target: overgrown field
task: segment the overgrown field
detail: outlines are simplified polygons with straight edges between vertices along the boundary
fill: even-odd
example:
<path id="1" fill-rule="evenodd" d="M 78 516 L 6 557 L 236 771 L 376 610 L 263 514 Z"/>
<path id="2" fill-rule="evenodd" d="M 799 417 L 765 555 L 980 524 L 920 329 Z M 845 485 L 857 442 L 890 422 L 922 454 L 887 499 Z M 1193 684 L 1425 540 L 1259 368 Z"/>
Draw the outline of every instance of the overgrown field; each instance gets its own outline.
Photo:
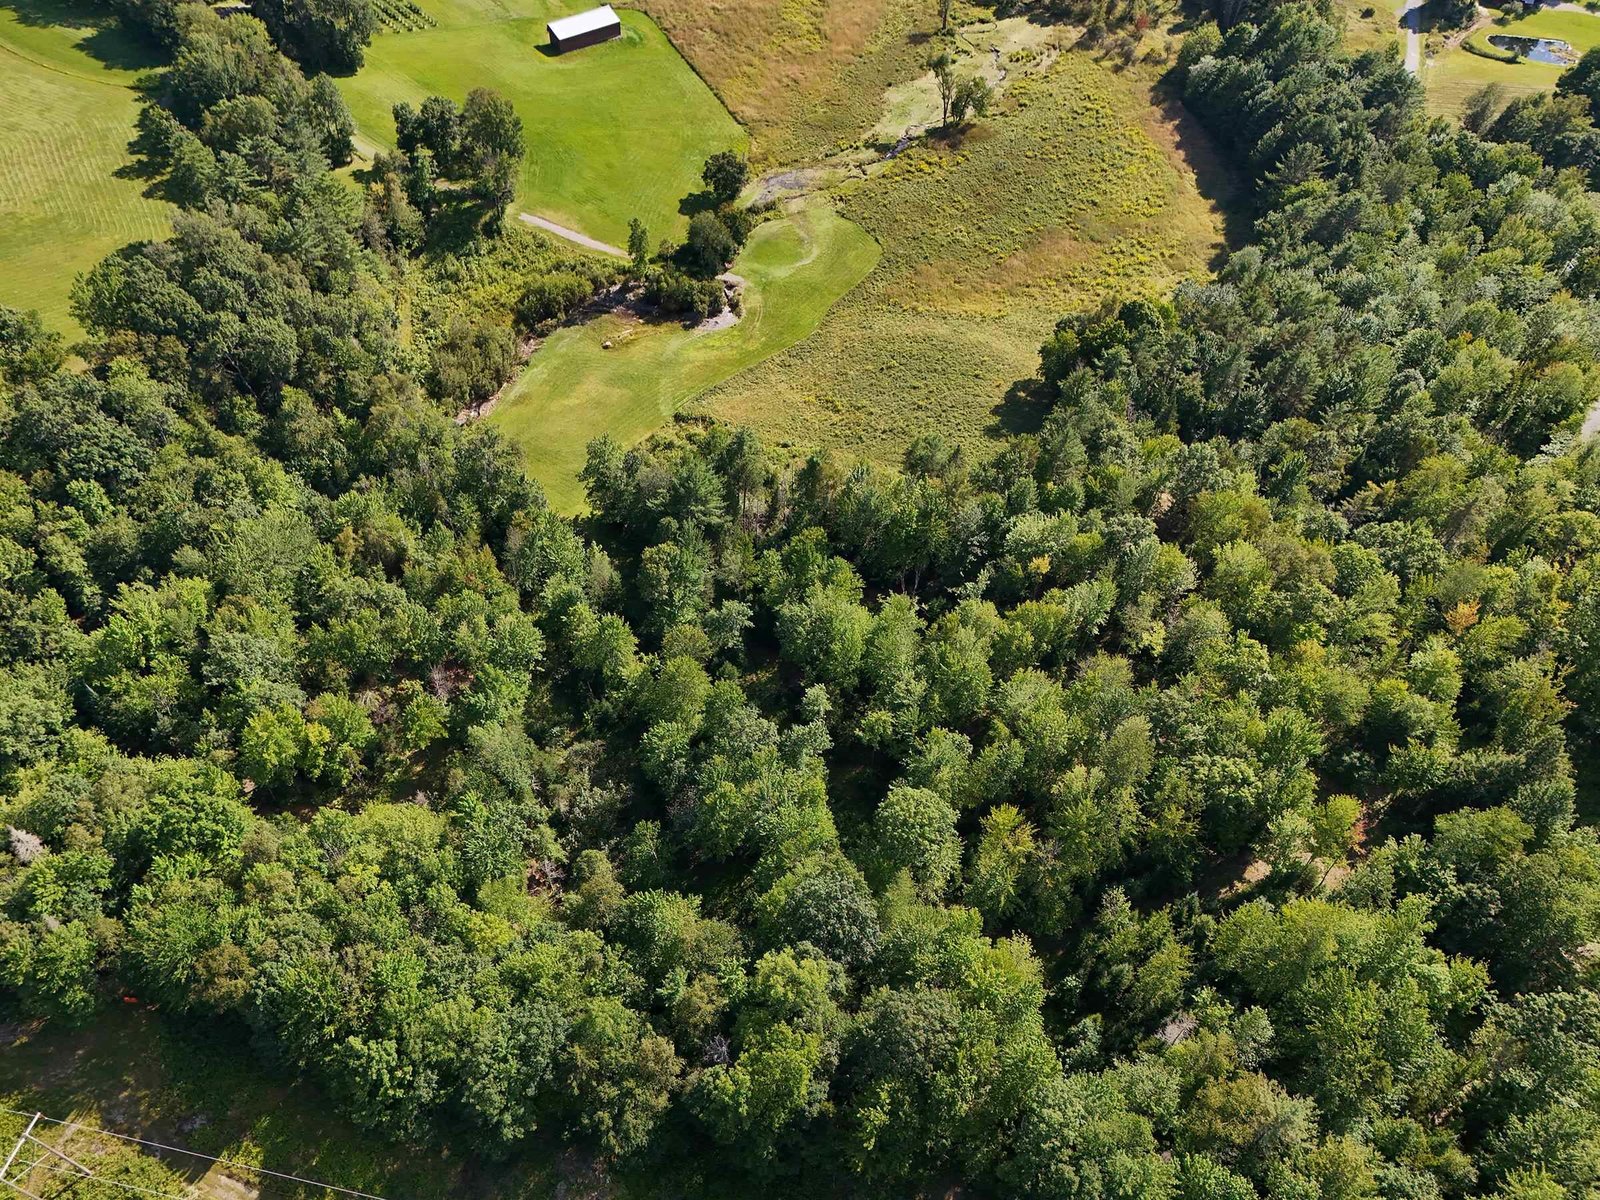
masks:
<path id="1" fill-rule="evenodd" d="M 1143 87 L 1076 51 L 1062 55 L 1041 74 L 1013 82 L 997 115 L 978 124 L 959 145 L 912 150 L 843 196 L 842 212 L 877 237 L 885 249 L 876 271 L 833 310 L 813 337 L 708 394 L 696 409 L 759 428 L 770 439 L 799 446 L 822 445 L 891 460 L 911 438 L 932 428 L 972 445 L 1024 416 L 1002 404 L 1010 384 L 1034 373 L 1039 344 L 1061 314 L 1112 293 L 1166 291 L 1178 277 L 1203 270 L 1221 243 L 1221 213 L 1202 195 L 1194 173 L 1177 154 L 1177 144 L 1193 136 L 1162 120 Z"/>
<path id="2" fill-rule="evenodd" d="M 646 437 L 695 395 L 799 341 L 815 330 L 831 306 L 874 267 L 879 248 L 866 233 L 824 206 L 812 206 L 758 227 L 732 268 L 747 279 L 743 318 L 730 328 L 708 331 L 687 330 L 676 324 L 647 324 L 615 314 L 557 331 L 537 353 L 524 374 L 497 405 L 489 420 L 524 448 L 529 472 L 541 481 L 556 508 L 568 513 L 581 506 L 583 494 L 577 478 L 589 439 L 608 433 L 626 445 Z"/>
<path id="3" fill-rule="evenodd" d="M 442 1200 L 446 1197 L 494 1196 L 496 1200 L 533 1200 L 553 1194 L 556 1154 L 526 1154 L 512 1169 L 385 1141 L 331 1115 L 328 1097 L 313 1087 L 276 1079 L 241 1044 L 242 1033 L 205 1028 L 191 1021 L 182 1032 L 147 1010 L 106 1011 L 88 1028 L 74 1030 L 58 1022 L 34 1029 L 0 1028 L 0 1107 L 65 1119 L 402 1200 Z M 76 1132 L 66 1147 L 108 1182 L 76 1194 L 97 1197 L 187 1194 L 193 1200 L 238 1200 L 262 1180 L 249 1172 L 227 1172 L 181 1155 L 153 1157 L 128 1144 Z M 329 1200 L 331 1193 L 274 1179 L 267 1194 L 273 1200 Z M 26 1120 L 0 1111 L 0 1143 L 9 1148 Z M 57 1145 L 64 1131 L 46 1124 L 43 1137 Z"/>
<path id="4" fill-rule="evenodd" d="M 1366 50 L 1394 43 L 1403 45 L 1404 31 L 1400 24 L 1394 0 L 1335 0 L 1334 9 L 1343 28 L 1345 45 L 1352 51 Z"/>
<path id="5" fill-rule="evenodd" d="M 938 24 L 933 0 L 643 0 L 643 4 L 753 135 L 752 153 L 760 163 L 778 164 L 826 154 L 854 141 L 876 123 L 885 90 L 916 75 L 928 52 L 926 34 Z"/>
<path id="6" fill-rule="evenodd" d="M 677 211 L 682 196 L 698 188 L 703 160 L 716 151 L 745 146 L 746 135 L 654 23 L 640 12 L 623 11 L 623 38 L 556 57 L 545 53 L 547 20 L 588 6 L 582 2 L 548 4 L 537 0 L 423 0 L 422 9 L 435 26 L 401 32 L 381 31 L 368 49 L 366 67 L 340 84 L 363 137 L 381 146 L 393 145 L 392 106 L 402 100 L 416 105 L 432 93 L 461 101 L 472 87 L 493 87 L 511 100 L 523 122 L 527 146 L 515 205 L 609 242 L 625 242 L 630 218 L 640 217 L 656 239 L 680 231 L 687 219 Z"/>
<path id="7" fill-rule="evenodd" d="M 398 292 L 402 341 L 426 353 L 445 336 L 455 321 L 481 319 L 507 325 L 514 323 L 516 303 L 531 282 L 542 276 L 562 272 L 602 279 L 616 272 L 615 260 L 579 249 L 571 243 L 519 222 L 509 222 L 499 237 L 478 241 L 467 253 L 427 255 L 412 264 Z"/>
<path id="8" fill-rule="evenodd" d="M 1429 63 L 1423 74 L 1429 110 L 1453 116 L 1460 114 L 1470 96 L 1487 84 L 1498 83 L 1508 98 L 1553 89 L 1565 67 L 1522 59 L 1512 64 L 1475 53 L 1463 46 L 1454 47 Z M 1473 32 L 1466 40 L 1495 54 L 1504 53 L 1489 46 L 1487 38 L 1494 35 L 1553 38 L 1567 41 L 1579 54 L 1600 44 L 1600 15 L 1568 10 L 1546 10 L 1513 20 L 1497 20 Z"/>
<path id="9" fill-rule="evenodd" d="M 78 331 L 67 311 L 73 277 L 125 242 L 166 233 L 170 209 L 143 196 L 140 182 L 114 174 L 129 160 L 126 150 L 138 106 L 130 85 L 149 60 L 108 21 L 85 6 L 10 0 L 0 8 L 0 304 L 38 309 L 51 327 L 74 334 Z"/>

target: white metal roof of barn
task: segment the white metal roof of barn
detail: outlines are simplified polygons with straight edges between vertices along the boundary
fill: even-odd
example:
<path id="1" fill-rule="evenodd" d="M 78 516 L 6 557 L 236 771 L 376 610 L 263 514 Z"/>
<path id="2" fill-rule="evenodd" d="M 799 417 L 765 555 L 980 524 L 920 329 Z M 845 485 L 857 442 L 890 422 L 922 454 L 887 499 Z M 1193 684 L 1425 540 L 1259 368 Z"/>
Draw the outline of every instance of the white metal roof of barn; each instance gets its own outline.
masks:
<path id="1" fill-rule="evenodd" d="M 599 7 L 566 17 L 553 20 L 548 23 L 549 34 L 558 39 L 566 39 L 603 28 L 620 25 L 620 20 L 608 3 Z"/>

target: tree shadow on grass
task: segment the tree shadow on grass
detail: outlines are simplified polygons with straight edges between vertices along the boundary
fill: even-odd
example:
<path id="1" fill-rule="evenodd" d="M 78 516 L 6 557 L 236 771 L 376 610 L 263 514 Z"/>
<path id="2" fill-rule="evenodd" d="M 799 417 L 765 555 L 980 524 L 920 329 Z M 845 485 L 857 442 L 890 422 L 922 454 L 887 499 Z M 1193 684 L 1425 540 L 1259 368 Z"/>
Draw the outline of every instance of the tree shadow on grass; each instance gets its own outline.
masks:
<path id="1" fill-rule="evenodd" d="M 1151 92 L 1152 101 L 1174 130 L 1174 147 L 1194 174 L 1197 188 L 1202 196 L 1216 206 L 1222 217 L 1224 243 L 1208 265 L 1214 270 L 1219 269 L 1228 254 L 1249 242 L 1253 224 L 1248 193 L 1209 134 L 1182 102 L 1179 87 L 1170 72 Z"/>
<path id="2" fill-rule="evenodd" d="M 165 165 L 153 159 L 136 156 L 115 169 L 112 173 L 115 178 L 143 182 L 142 196 L 147 199 L 162 201 L 183 207 L 171 188 Z"/>
<path id="3" fill-rule="evenodd" d="M 991 409 L 994 420 L 985 432 L 995 438 L 1037 433 L 1053 405 L 1052 390 L 1041 378 L 1032 377 L 1014 382 L 1008 389 L 1002 400 Z"/>
<path id="4" fill-rule="evenodd" d="M 168 60 L 163 51 L 144 40 L 132 35 L 116 25 L 102 25 L 92 34 L 78 43 L 79 47 L 96 60 L 113 69 L 128 71 L 150 71 L 165 65 Z"/>
<path id="5" fill-rule="evenodd" d="M 37 26 L 60 26 L 73 29 L 96 28 L 113 23 L 113 17 L 85 0 L 4 0 L 0 7 L 15 12 L 23 24 Z"/>
<path id="6" fill-rule="evenodd" d="M 147 139 L 147 134 L 137 131 L 127 144 L 128 160 L 112 171 L 113 177 L 146 183 L 142 193 L 145 198 L 166 201 L 182 207 L 181 198 L 173 193 L 169 174 L 172 165 L 158 145 Z"/>
<path id="7" fill-rule="evenodd" d="M 715 195 L 708 189 L 690 193 L 680 200 L 678 211 L 682 216 L 692 217 L 700 212 L 713 211 L 719 206 Z"/>
<path id="8" fill-rule="evenodd" d="M 970 144 L 979 144 L 994 139 L 995 133 L 993 125 L 981 118 L 973 116 L 957 124 L 929 126 L 924 138 L 929 146 L 952 152 L 959 152 Z"/>
<path id="9" fill-rule="evenodd" d="M 160 47 L 125 30 L 111 15 L 88 0 L 0 0 L 0 9 L 12 12 L 23 25 L 94 31 L 76 43 L 85 53 L 108 68 L 130 71 L 150 70 L 164 64 L 166 56 Z"/>

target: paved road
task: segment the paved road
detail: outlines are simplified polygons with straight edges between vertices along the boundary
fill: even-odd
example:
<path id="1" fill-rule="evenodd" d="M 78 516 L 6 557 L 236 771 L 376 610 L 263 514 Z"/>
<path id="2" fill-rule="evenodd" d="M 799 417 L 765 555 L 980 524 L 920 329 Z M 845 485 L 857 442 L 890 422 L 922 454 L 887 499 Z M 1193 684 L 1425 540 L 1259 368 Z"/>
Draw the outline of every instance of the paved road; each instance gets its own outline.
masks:
<path id="1" fill-rule="evenodd" d="M 566 240 L 598 252 L 625 259 L 630 258 L 628 252 L 620 248 L 598 240 L 534 214 L 524 212 L 518 214 L 520 220 Z"/>
<path id="2" fill-rule="evenodd" d="M 1425 0 L 1405 0 L 1399 10 L 1399 16 L 1406 29 L 1405 69 L 1414 75 L 1420 74 L 1422 51 L 1421 16 L 1420 12 Z"/>
<path id="3" fill-rule="evenodd" d="M 525 212 L 519 214 L 519 219 L 538 228 L 579 245 L 610 255 L 622 258 L 631 258 L 626 251 L 540 217 Z M 743 287 L 748 282 L 744 277 L 727 270 L 716 277 L 734 287 Z"/>

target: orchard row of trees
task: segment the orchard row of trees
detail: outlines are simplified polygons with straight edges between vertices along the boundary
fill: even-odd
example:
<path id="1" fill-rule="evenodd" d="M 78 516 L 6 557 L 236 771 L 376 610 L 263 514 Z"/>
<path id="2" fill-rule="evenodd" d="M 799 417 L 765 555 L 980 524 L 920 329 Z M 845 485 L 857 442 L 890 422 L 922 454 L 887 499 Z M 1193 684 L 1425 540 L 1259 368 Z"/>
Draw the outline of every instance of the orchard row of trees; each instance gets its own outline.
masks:
<path id="1" fill-rule="evenodd" d="M 170 240 L 127 247 L 78 285 L 82 370 L 32 318 L 0 312 L 0 990 L 8 1012 L 89 1021 L 117 993 L 246 1031 L 262 1059 L 321 1083 L 345 1113 L 395 1138 L 508 1156 L 575 1141 L 639 1195 L 905 1195 L 960 1184 L 968 1195 L 1165 1200 L 1577 1200 L 1600 1189 L 1600 863 L 1588 750 L 1600 688 L 1600 459 L 1573 435 L 1600 392 L 1600 219 L 1583 177 L 1526 145 L 1423 119 L 1415 83 L 1389 54 L 1346 55 L 1315 11 L 1288 5 L 1190 37 L 1181 67 L 1186 98 L 1250 184 L 1257 232 L 1211 282 L 1066 317 L 1042 349 L 1043 425 L 979 460 L 930 435 L 893 471 L 775 454 L 747 432 L 694 424 L 650 447 L 591 446 L 584 521 L 558 518 L 491 430 L 456 427 L 400 342 L 388 266 L 313 136 L 299 71 L 263 48 L 276 134 L 233 141 L 233 93 L 175 65 L 161 109 L 234 180 L 179 215 Z"/>

